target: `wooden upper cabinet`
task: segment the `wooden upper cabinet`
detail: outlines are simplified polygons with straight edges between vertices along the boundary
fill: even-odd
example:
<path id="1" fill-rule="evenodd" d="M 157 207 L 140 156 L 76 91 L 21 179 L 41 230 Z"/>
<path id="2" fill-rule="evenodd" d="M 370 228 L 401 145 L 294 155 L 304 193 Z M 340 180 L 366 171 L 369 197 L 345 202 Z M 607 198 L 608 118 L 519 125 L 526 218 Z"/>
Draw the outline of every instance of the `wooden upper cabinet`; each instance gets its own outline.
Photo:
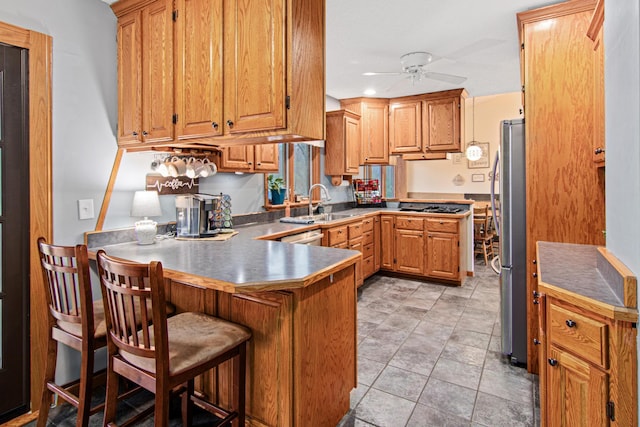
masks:
<path id="1" fill-rule="evenodd" d="M 223 147 L 216 157 L 216 163 L 220 172 L 261 172 L 278 171 L 279 167 L 279 163 L 278 144 L 264 144 L 255 146 L 247 145 L 243 145 Z"/>
<path id="2" fill-rule="evenodd" d="M 461 145 L 460 124 L 461 100 L 459 96 L 433 100 L 423 101 L 423 146 L 425 152 L 446 152 L 461 151 Z"/>
<path id="3" fill-rule="evenodd" d="M 118 18 L 118 36 L 119 116 L 118 143 L 128 147 L 148 147 L 147 143 L 152 142 L 154 147 L 177 148 L 208 148 L 213 145 L 234 145 L 325 140 L 324 36 L 325 20 L 325 0 L 292 1 L 284 0 L 120 0 L 110 6 Z"/>
<path id="4" fill-rule="evenodd" d="M 117 136 L 120 144 L 142 142 L 142 125 L 141 120 L 142 106 L 142 48 L 141 44 L 142 30 L 142 16 L 138 9 L 119 18 L 117 33 L 118 67 L 118 121 Z"/>
<path id="5" fill-rule="evenodd" d="M 359 173 L 360 150 L 361 146 L 360 116 L 350 111 L 344 110 L 338 110 L 326 113 L 326 122 L 327 124 L 325 150 L 325 175 L 333 176 L 352 175 Z"/>
<path id="6" fill-rule="evenodd" d="M 225 133 L 241 133 L 250 131 L 271 130 L 286 127 L 285 116 L 286 81 L 285 40 L 286 13 L 285 0 L 254 0 L 248 1 L 224 0 L 224 54 L 225 84 L 224 119 Z"/>
<path id="7" fill-rule="evenodd" d="M 391 154 L 399 154 L 417 152 L 422 151 L 422 122 L 421 115 L 422 107 L 420 99 L 412 101 L 407 101 L 391 102 L 390 107 L 390 127 L 389 134 L 390 150 Z"/>
<path id="8" fill-rule="evenodd" d="M 190 0 L 176 0 L 176 9 L 179 15 L 175 25 L 176 35 L 176 77 L 175 81 L 177 113 L 176 133 L 178 139 L 200 138 L 222 135 L 223 130 L 222 47 L 222 1 Z"/>
<path id="9" fill-rule="evenodd" d="M 593 160 L 598 167 L 605 166 L 605 99 L 604 76 L 604 47 L 603 32 L 604 10 L 604 0 L 599 0 L 594 11 L 589 28 L 586 35 L 593 41 L 593 54 L 594 58 L 593 63 L 594 78 L 593 93 L 594 98 L 593 121 Z"/>
<path id="10" fill-rule="evenodd" d="M 352 98 L 350 99 L 341 100 L 341 108 L 352 111 L 360 115 L 361 139 L 361 155 L 360 164 L 388 164 L 389 160 L 389 104 L 388 99 L 376 98 Z"/>
<path id="11" fill-rule="evenodd" d="M 119 19 L 118 30 L 118 56 L 119 60 L 118 77 L 119 82 L 118 93 L 119 97 L 118 118 L 118 139 L 120 144 L 149 143 L 170 141 L 174 138 L 173 115 L 174 104 L 173 93 L 173 52 L 172 13 L 171 2 L 166 0 L 156 0 L 139 10 L 131 11 Z"/>

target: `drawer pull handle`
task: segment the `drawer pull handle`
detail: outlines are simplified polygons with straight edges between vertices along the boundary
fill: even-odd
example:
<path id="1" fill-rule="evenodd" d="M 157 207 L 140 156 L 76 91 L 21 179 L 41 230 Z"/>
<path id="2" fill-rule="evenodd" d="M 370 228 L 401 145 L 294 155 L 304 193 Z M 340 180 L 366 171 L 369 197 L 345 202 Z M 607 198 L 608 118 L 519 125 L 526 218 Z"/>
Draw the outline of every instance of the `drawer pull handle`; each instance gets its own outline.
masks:
<path id="1" fill-rule="evenodd" d="M 553 366 L 554 368 L 558 363 L 558 361 L 556 359 L 550 358 L 548 360 L 549 365 Z"/>
<path id="2" fill-rule="evenodd" d="M 576 327 L 576 322 L 572 320 L 568 319 L 570 320 L 566 320 L 566 325 L 570 328 Z"/>

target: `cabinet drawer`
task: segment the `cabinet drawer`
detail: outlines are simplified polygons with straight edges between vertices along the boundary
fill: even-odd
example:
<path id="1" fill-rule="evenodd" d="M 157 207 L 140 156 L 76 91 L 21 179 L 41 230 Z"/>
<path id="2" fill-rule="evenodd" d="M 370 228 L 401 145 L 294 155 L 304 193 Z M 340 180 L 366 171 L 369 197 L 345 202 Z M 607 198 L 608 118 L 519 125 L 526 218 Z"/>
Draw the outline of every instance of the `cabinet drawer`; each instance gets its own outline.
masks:
<path id="1" fill-rule="evenodd" d="M 608 332 L 607 324 L 551 303 L 549 311 L 549 333 L 551 342 L 566 348 L 582 358 L 606 369 L 608 363 L 607 356 L 608 350 L 607 346 Z"/>
<path id="2" fill-rule="evenodd" d="M 365 278 L 371 276 L 375 271 L 374 258 L 375 257 L 371 256 L 363 259 L 363 277 Z"/>
<path id="3" fill-rule="evenodd" d="M 411 217 L 398 216 L 396 219 L 396 229 L 416 230 L 423 231 L 423 219 L 419 218 Z"/>
<path id="4" fill-rule="evenodd" d="M 367 218 L 362 221 L 363 227 L 363 232 L 372 231 L 373 229 L 374 219 L 372 218 Z"/>
<path id="5" fill-rule="evenodd" d="M 362 249 L 363 257 L 366 258 L 374 255 L 374 244 L 372 243 L 368 243 L 368 244 L 363 241 L 363 251 Z"/>
<path id="6" fill-rule="evenodd" d="M 343 242 L 338 244 L 332 245 L 330 246 L 334 248 L 345 249 L 349 249 L 349 243 L 346 241 Z"/>
<path id="7" fill-rule="evenodd" d="M 427 231 L 441 232 L 458 233 L 458 226 L 459 222 L 458 220 L 444 219 L 427 219 L 425 226 Z"/>
<path id="8" fill-rule="evenodd" d="M 349 244 L 348 245 L 349 249 L 356 250 L 363 252 L 363 242 L 361 236 L 360 238 L 352 239 L 349 240 Z"/>
<path id="9" fill-rule="evenodd" d="M 373 243 L 374 239 L 373 235 L 373 231 L 365 231 L 363 234 L 363 244 L 367 245 L 365 244 Z"/>
<path id="10" fill-rule="evenodd" d="M 348 225 L 348 235 L 350 240 L 351 240 L 355 238 L 361 237 L 363 233 L 363 226 L 362 222 L 359 222 Z"/>
<path id="11" fill-rule="evenodd" d="M 328 236 L 329 246 L 334 246 L 342 243 L 347 241 L 348 237 L 348 228 L 346 225 L 344 226 L 332 228 L 328 230 Z"/>

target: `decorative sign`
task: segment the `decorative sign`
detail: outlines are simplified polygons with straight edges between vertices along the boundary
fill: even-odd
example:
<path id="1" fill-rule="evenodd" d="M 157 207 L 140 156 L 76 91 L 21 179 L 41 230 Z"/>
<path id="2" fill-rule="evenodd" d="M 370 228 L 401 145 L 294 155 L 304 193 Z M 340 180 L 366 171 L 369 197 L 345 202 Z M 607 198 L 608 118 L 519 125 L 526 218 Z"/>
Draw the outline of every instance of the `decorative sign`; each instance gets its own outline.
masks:
<path id="1" fill-rule="evenodd" d="M 158 174 L 146 174 L 146 191 L 157 191 L 159 195 L 198 193 L 199 191 L 199 178 L 190 178 L 185 176 L 173 177 L 164 177 Z"/>

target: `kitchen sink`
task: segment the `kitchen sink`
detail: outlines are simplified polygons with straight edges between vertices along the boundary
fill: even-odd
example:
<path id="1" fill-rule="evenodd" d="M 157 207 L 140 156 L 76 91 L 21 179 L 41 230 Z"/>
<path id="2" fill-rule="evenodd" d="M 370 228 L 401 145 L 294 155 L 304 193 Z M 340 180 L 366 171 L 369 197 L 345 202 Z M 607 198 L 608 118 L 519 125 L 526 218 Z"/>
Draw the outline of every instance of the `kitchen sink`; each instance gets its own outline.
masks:
<path id="1" fill-rule="evenodd" d="M 320 223 L 333 221 L 352 217 L 357 215 L 356 214 L 336 213 L 324 213 L 312 215 L 307 215 L 292 217 L 284 217 L 280 219 L 281 222 L 302 223 Z"/>

